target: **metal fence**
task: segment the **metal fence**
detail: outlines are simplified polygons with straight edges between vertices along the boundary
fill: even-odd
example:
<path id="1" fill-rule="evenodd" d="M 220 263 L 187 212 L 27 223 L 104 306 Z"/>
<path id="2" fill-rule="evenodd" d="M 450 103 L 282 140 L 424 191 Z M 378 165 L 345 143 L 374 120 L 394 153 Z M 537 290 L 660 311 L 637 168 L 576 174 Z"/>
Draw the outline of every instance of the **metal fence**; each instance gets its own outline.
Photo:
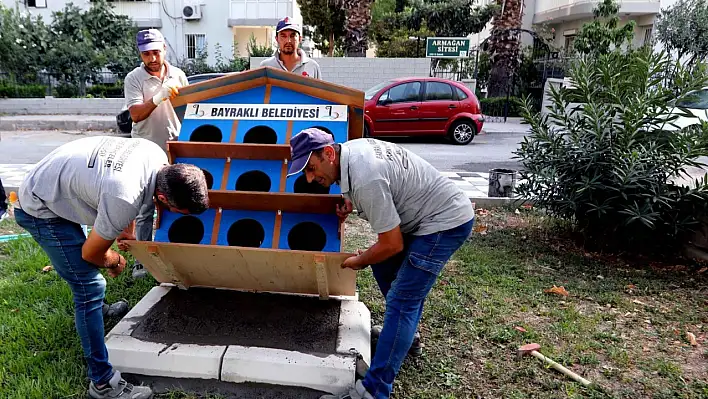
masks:
<path id="1" fill-rule="evenodd" d="M 62 98 L 90 96 L 94 97 L 117 98 L 123 97 L 123 76 L 119 76 L 110 72 L 104 71 L 93 75 L 83 80 L 74 76 L 68 76 L 64 74 L 55 74 L 44 72 L 21 76 L 12 75 L 4 72 L 0 72 L 0 98 L 39 98 L 50 96 Z"/>

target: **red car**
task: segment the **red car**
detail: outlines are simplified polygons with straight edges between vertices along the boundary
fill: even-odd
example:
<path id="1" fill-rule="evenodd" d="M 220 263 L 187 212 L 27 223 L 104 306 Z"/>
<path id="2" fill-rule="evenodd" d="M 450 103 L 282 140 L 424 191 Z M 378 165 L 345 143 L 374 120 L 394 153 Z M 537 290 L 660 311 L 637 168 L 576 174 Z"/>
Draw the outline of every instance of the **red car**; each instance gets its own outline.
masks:
<path id="1" fill-rule="evenodd" d="M 393 79 L 380 83 L 365 92 L 365 120 L 364 133 L 365 137 L 391 136 L 447 135 L 454 144 L 464 145 L 470 143 L 481 130 L 484 122 L 480 104 L 476 96 L 470 89 L 458 82 L 439 78 L 427 77 Z"/>

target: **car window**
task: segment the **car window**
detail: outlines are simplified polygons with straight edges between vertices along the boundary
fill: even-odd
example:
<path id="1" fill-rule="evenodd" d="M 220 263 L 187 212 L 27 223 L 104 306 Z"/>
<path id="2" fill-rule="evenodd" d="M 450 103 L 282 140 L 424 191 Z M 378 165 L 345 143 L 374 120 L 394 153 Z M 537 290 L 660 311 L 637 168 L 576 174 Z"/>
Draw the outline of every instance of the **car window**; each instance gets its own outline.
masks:
<path id="1" fill-rule="evenodd" d="M 455 87 L 455 90 L 457 94 L 457 100 L 461 101 L 467 99 L 468 96 L 467 95 L 463 90 L 458 87 Z"/>
<path id="2" fill-rule="evenodd" d="M 685 108 L 694 109 L 708 109 L 708 90 L 701 90 L 690 94 L 680 101 L 676 102 L 676 106 Z"/>
<path id="3" fill-rule="evenodd" d="M 384 87 L 390 84 L 392 81 L 388 80 L 383 82 L 382 82 L 366 90 L 365 95 L 365 100 L 369 100 L 375 96 L 378 91 L 382 89 Z"/>
<path id="4" fill-rule="evenodd" d="M 419 100 L 419 94 L 421 86 L 421 82 L 411 82 L 403 84 L 395 86 L 390 89 L 380 97 L 380 101 L 382 101 L 390 98 L 393 103 L 410 102 Z"/>
<path id="5" fill-rule="evenodd" d="M 453 100 L 453 95 L 452 86 L 446 83 L 438 82 L 428 82 L 426 88 L 425 101 L 444 100 Z"/>

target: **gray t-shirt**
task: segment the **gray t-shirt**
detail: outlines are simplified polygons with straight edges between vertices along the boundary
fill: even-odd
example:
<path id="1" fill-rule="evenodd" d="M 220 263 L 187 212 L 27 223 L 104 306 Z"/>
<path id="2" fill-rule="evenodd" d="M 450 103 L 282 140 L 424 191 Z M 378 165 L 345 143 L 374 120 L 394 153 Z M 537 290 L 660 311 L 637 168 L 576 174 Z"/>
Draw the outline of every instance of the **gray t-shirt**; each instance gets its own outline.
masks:
<path id="1" fill-rule="evenodd" d="M 276 51 L 273 56 L 261 61 L 260 66 L 268 66 L 280 69 L 300 75 L 310 77 L 317 79 L 322 79 L 321 69 L 318 63 L 314 60 L 308 57 L 302 49 L 297 49 L 300 56 L 300 61 L 291 72 L 288 70 L 279 58 L 279 51 Z"/>
<path id="2" fill-rule="evenodd" d="M 142 138 L 147 139 L 157 144 L 166 152 L 166 142 L 176 140 L 179 135 L 181 124 L 169 100 L 163 101 L 146 119 L 133 124 L 131 136 L 135 138 Z M 124 92 L 126 109 L 144 102 L 152 98 L 161 88 L 163 84 L 163 80 L 148 73 L 142 64 L 127 75 L 124 82 Z M 182 70 L 165 62 L 167 66 L 167 72 L 164 81 L 171 80 L 178 81 L 180 86 L 188 86 L 188 80 Z"/>
<path id="3" fill-rule="evenodd" d="M 360 216 L 370 223 L 374 232 L 378 234 L 389 231 L 399 225 L 403 233 L 419 236 L 430 234 L 458 227 L 474 218 L 473 206 L 463 191 L 448 178 L 444 176 L 424 159 L 402 147 L 395 144 L 368 138 L 350 140 L 341 144 L 341 189 L 344 196 L 352 201 Z"/>
<path id="4" fill-rule="evenodd" d="M 60 146 L 38 163 L 26 176 L 19 189 L 19 200 L 21 209 L 32 216 L 43 219 L 59 217 L 80 224 L 91 226 L 104 239 L 113 240 L 134 220 L 144 205 L 146 213 L 155 211 L 153 201 L 157 172 L 169 162 L 166 155 L 156 144 L 144 139 L 97 136 L 76 140 Z"/>

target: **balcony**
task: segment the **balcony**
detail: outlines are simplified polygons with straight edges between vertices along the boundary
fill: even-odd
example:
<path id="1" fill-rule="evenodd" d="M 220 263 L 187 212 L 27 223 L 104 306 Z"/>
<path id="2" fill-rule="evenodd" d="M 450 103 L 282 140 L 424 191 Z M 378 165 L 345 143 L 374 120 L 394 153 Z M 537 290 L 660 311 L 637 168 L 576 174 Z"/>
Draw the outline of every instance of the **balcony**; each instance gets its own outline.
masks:
<path id="1" fill-rule="evenodd" d="M 161 5 L 159 0 L 157 2 L 149 0 L 147 1 L 115 1 L 110 3 L 113 7 L 115 14 L 124 15 L 130 17 L 139 28 L 162 28 L 161 13 Z"/>
<path id="2" fill-rule="evenodd" d="M 598 0 L 537 0 L 533 20 L 533 24 L 549 23 L 557 23 L 583 19 L 592 18 L 593 14 L 593 9 L 597 4 Z M 651 14 L 658 14 L 660 11 L 660 0 L 620 0 L 620 16 L 637 16 Z"/>
<path id="3" fill-rule="evenodd" d="M 228 21 L 228 26 L 232 27 L 239 26 L 275 26 L 280 19 L 286 16 L 293 16 L 293 0 L 232 0 L 230 4 L 230 13 Z"/>

